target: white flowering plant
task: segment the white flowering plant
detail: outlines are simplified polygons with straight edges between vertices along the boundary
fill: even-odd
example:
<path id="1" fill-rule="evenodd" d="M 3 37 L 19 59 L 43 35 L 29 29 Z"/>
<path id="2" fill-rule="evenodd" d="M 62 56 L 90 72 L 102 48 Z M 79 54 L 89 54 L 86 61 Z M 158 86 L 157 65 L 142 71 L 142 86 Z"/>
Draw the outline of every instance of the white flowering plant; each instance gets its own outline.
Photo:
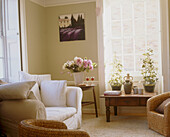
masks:
<path id="1" fill-rule="evenodd" d="M 149 84 L 155 84 L 156 82 L 157 81 L 158 81 L 157 73 L 158 69 L 155 64 L 154 60 L 152 58 L 153 54 L 153 50 L 151 48 L 147 49 L 147 52 L 143 54 L 144 58 L 142 60 L 143 64 L 142 65 L 141 73 L 143 76 L 143 80 L 144 78 L 145 84 L 151 85 Z"/>
<path id="2" fill-rule="evenodd" d="M 92 62 L 92 60 L 86 58 L 86 56 L 83 60 L 81 57 L 75 57 L 74 60 L 70 61 L 66 61 L 68 62 L 64 63 L 63 68 L 64 71 L 66 69 L 73 73 L 74 72 L 82 72 L 86 71 L 87 72 L 91 71 L 98 66 L 97 65 L 97 64 Z"/>
<path id="3" fill-rule="evenodd" d="M 116 57 L 116 55 L 114 61 L 111 65 L 113 65 L 112 73 L 111 78 L 109 81 L 109 84 L 112 86 L 121 86 L 122 84 L 122 72 L 123 66 L 120 62 Z"/>

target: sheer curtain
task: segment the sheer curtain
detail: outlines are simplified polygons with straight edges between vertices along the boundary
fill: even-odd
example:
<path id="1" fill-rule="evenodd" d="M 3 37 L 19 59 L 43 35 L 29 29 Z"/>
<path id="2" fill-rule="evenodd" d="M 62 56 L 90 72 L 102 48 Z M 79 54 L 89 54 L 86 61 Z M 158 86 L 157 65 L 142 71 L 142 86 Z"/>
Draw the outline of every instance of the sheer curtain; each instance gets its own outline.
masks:
<path id="1" fill-rule="evenodd" d="M 154 55 L 153 60 L 155 60 L 158 68 L 158 73 L 160 77 L 159 79 L 158 90 L 161 90 L 162 76 L 161 71 L 162 73 L 161 56 L 161 40 L 160 17 L 160 0 L 104 0 L 104 12 L 103 16 L 104 30 L 104 51 L 105 73 L 105 85 L 107 90 L 111 88 L 108 82 L 111 76 L 112 70 L 112 65 L 115 54 L 118 60 L 119 59 L 123 66 L 123 77 L 128 73 L 134 77 L 136 82 L 142 79 L 140 70 L 142 62 L 141 61 L 142 54 L 149 48 L 154 49 Z"/>

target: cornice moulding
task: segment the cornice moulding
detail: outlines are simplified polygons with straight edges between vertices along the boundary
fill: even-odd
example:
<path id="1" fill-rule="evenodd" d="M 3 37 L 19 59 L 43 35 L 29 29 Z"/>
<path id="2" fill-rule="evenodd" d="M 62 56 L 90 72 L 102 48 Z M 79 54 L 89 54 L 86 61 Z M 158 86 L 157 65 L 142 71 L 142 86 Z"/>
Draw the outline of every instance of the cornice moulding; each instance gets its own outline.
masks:
<path id="1" fill-rule="evenodd" d="M 59 6 L 64 5 L 77 4 L 91 2 L 96 2 L 96 0 L 29 0 L 35 3 L 44 7 L 46 7 Z"/>
<path id="2" fill-rule="evenodd" d="M 94 2 L 97 0 L 45 0 L 45 7 L 57 6 L 64 5 L 77 4 L 90 2 Z"/>
<path id="3" fill-rule="evenodd" d="M 29 0 L 41 6 L 45 7 L 45 0 Z"/>

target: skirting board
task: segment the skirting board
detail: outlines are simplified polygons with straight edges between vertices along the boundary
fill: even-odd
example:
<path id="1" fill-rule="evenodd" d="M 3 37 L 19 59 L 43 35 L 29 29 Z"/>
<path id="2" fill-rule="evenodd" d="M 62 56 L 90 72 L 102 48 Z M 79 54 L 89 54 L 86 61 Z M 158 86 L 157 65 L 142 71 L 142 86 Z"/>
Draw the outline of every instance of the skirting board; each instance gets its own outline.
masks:
<path id="1" fill-rule="evenodd" d="M 87 113 L 91 114 L 95 114 L 95 109 L 91 108 L 82 108 L 82 113 L 86 113 L 89 114 Z M 99 108 L 98 111 L 97 109 L 98 113 L 100 112 Z"/>

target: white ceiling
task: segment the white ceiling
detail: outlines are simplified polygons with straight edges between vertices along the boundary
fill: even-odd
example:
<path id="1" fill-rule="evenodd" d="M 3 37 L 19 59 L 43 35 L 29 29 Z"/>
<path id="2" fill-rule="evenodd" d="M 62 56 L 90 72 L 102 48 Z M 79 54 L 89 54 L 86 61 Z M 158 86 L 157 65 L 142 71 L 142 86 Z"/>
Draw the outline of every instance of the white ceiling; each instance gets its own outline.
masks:
<path id="1" fill-rule="evenodd" d="M 40 5 L 44 7 L 58 6 L 61 5 L 75 4 L 82 3 L 90 2 L 94 2 L 97 0 L 31 0 L 31 1 Z"/>

